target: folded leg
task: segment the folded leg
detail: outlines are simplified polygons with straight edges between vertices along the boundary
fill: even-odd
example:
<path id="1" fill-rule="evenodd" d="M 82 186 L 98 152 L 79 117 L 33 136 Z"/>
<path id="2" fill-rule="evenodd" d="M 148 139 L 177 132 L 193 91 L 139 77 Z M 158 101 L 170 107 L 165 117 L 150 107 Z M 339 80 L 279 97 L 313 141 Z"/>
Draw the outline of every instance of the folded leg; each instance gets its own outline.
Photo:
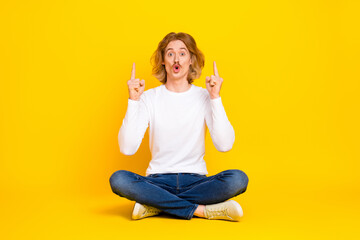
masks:
<path id="1" fill-rule="evenodd" d="M 190 202 L 203 205 L 219 203 L 225 201 L 242 193 L 246 191 L 248 183 L 248 177 L 243 171 L 239 170 L 226 170 L 215 175 L 204 178 L 199 181 L 188 189 L 176 195 L 179 197 Z"/>
<path id="2" fill-rule="evenodd" d="M 110 178 L 110 184 L 113 192 L 118 195 L 134 201 L 160 209 L 166 213 L 170 214 L 186 219 L 191 219 L 198 205 L 181 198 L 170 192 L 160 187 L 154 182 L 149 178 L 124 170 L 120 170 L 112 174 Z"/>

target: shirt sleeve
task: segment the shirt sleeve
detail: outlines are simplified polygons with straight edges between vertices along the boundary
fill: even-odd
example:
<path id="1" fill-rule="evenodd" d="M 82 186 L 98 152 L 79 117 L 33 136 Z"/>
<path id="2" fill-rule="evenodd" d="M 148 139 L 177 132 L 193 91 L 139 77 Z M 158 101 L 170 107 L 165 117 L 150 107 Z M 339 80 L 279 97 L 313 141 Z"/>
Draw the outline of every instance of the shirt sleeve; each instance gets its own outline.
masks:
<path id="1" fill-rule="evenodd" d="M 118 136 L 118 141 L 121 153 L 125 155 L 132 155 L 136 153 L 141 143 L 149 123 L 149 114 L 142 94 L 139 101 L 128 99 L 128 104 L 127 111 L 123 120 L 122 125 L 119 131 Z"/>
<path id="2" fill-rule="evenodd" d="M 233 128 L 227 117 L 225 110 L 222 103 L 221 97 L 212 100 L 209 96 L 207 103 L 207 106 L 205 120 L 211 136 L 214 145 L 218 151 L 223 152 L 229 151 L 232 147 L 235 140 L 235 133 Z"/>

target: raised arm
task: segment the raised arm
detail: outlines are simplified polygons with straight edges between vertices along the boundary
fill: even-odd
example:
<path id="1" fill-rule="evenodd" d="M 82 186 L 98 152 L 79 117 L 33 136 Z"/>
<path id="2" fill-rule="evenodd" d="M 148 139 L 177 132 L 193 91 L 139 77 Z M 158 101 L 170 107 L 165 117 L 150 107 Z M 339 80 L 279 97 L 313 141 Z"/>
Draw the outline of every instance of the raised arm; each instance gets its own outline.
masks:
<path id="1" fill-rule="evenodd" d="M 146 104 L 145 96 L 141 95 L 144 91 L 145 87 L 145 80 L 135 79 L 135 63 L 133 63 L 131 78 L 127 83 L 128 84 L 129 96 L 127 110 L 121 127 L 118 134 L 118 141 L 120 149 L 120 152 L 126 155 L 132 155 L 136 153 L 141 143 L 149 123 L 149 116 Z"/>
<path id="2" fill-rule="evenodd" d="M 214 62 L 214 75 L 206 78 L 206 87 L 209 93 L 209 99 L 207 102 L 205 120 L 211 136 L 214 145 L 218 151 L 225 152 L 231 150 L 232 147 L 235 140 L 235 133 L 233 128 L 227 117 L 224 107 L 222 103 L 220 95 L 220 91 L 223 81 L 223 80 L 219 75 L 215 60 Z"/>

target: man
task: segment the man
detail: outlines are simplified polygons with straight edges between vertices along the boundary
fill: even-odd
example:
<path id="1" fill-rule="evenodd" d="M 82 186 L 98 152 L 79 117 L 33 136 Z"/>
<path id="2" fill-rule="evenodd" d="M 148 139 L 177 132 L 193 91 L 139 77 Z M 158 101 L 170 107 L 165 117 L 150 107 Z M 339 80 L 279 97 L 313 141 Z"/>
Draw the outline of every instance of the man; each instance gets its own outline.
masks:
<path id="1" fill-rule="evenodd" d="M 220 96 L 220 91 L 223 81 L 218 72 L 216 64 L 214 61 L 214 75 L 206 78 L 206 89 L 192 85 L 193 80 L 200 77 L 204 62 L 204 56 L 197 47 L 194 39 L 188 33 L 171 33 L 165 36 L 153 55 L 153 73 L 163 84 L 158 87 L 145 91 L 145 81 L 135 78 L 135 62 L 132 69 L 131 78 L 128 82 L 129 95 L 127 111 L 118 135 L 120 151 L 126 155 L 133 155 L 138 149 L 148 126 L 150 126 L 149 136 L 152 158 L 146 171 L 146 177 L 124 170 L 117 171 L 110 177 L 110 184 L 113 192 L 120 196 L 136 202 L 133 211 L 132 218 L 137 220 L 164 212 L 185 219 L 190 219 L 194 216 L 210 219 L 221 219 L 233 221 L 237 221 L 242 217 L 243 213 L 241 206 L 233 200 L 227 200 L 246 191 L 248 180 L 247 174 L 239 170 L 229 170 L 207 177 L 207 171 L 204 159 L 206 126 L 208 127 L 212 140 L 218 151 L 225 152 L 231 149 L 235 139 L 234 130 L 227 117 Z"/>

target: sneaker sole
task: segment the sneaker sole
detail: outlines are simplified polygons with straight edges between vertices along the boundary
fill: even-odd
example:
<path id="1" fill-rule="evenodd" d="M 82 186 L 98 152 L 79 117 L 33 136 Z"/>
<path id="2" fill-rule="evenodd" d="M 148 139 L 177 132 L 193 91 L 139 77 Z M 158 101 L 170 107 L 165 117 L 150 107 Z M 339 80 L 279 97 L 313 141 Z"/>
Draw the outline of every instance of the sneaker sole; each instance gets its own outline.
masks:
<path id="1" fill-rule="evenodd" d="M 236 208 L 238 213 L 239 213 L 239 217 L 235 220 L 239 220 L 243 215 L 243 211 L 242 208 L 239 203 L 233 200 L 229 200 L 229 203 L 230 201 L 232 205 Z"/>

